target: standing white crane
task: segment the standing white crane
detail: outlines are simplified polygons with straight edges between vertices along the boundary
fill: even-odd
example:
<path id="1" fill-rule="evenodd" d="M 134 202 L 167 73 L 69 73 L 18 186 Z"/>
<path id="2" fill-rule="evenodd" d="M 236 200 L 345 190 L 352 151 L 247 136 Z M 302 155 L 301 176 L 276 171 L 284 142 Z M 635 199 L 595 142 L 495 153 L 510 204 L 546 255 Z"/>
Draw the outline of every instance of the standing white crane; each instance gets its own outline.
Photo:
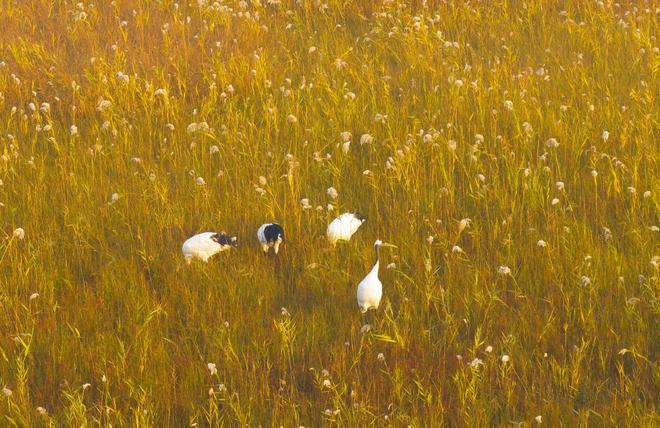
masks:
<path id="1" fill-rule="evenodd" d="M 379 306 L 382 295 L 382 283 L 378 277 L 379 265 L 379 246 L 396 248 L 394 245 L 383 242 L 379 240 L 375 240 L 374 247 L 376 255 L 376 260 L 375 264 L 371 270 L 359 284 L 357 290 L 357 301 L 361 312 L 364 313 L 371 309 L 376 310 Z"/>
<path id="2" fill-rule="evenodd" d="M 353 213 L 345 213 L 334 219 L 329 225 L 327 229 L 327 239 L 332 245 L 336 245 L 338 241 L 349 241 L 353 235 L 366 220 L 365 216 L 358 212 Z"/>
<path id="3" fill-rule="evenodd" d="M 280 245 L 284 242 L 284 233 L 283 229 L 279 224 L 275 223 L 268 223 L 261 225 L 257 232 L 257 236 L 260 243 L 262 247 L 263 252 L 267 253 L 271 247 L 277 256 L 279 249 Z"/>
<path id="4" fill-rule="evenodd" d="M 194 258 L 196 258 L 208 263 L 209 258 L 218 253 L 237 246 L 237 238 L 228 236 L 225 232 L 215 233 L 217 232 L 204 232 L 195 235 L 185 241 L 182 247 L 182 251 L 187 264 L 190 264 Z"/>

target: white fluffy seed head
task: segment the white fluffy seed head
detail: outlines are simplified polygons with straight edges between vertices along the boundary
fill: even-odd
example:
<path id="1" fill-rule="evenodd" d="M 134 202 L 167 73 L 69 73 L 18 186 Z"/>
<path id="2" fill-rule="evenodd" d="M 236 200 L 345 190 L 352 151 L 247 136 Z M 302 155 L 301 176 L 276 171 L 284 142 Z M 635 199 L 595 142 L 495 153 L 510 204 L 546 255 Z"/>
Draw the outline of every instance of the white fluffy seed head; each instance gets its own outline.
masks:
<path id="1" fill-rule="evenodd" d="M 333 187 L 329 187 L 326 192 L 327 195 L 332 199 L 336 199 L 338 196 L 338 194 L 337 190 Z"/>

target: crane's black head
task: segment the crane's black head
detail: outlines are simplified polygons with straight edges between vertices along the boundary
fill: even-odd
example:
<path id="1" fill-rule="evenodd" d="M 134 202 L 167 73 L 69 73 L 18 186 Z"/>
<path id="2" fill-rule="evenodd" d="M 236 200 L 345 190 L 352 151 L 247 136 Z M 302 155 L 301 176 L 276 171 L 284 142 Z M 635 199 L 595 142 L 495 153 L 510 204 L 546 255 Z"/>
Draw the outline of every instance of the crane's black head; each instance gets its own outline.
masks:
<path id="1" fill-rule="evenodd" d="M 230 246 L 237 247 L 237 239 L 234 235 L 234 237 L 230 237 L 224 232 L 220 232 L 222 233 L 217 233 L 211 236 L 211 239 L 221 245 L 225 245 Z"/>
<path id="2" fill-rule="evenodd" d="M 366 221 L 366 216 L 365 216 L 359 212 L 356 212 L 352 215 L 355 215 L 353 216 L 362 222 Z"/>
<path id="3" fill-rule="evenodd" d="M 284 242 L 285 238 L 284 237 L 284 233 L 283 229 L 280 225 L 276 223 L 272 223 L 264 229 L 264 235 L 267 242 L 275 242 L 279 240 L 280 242 Z"/>

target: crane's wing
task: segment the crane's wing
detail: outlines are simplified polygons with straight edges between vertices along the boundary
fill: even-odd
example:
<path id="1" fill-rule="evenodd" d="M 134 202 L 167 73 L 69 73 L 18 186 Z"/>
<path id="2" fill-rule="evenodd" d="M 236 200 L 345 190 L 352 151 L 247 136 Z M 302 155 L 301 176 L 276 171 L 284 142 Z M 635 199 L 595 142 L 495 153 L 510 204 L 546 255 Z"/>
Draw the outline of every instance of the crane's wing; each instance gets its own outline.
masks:
<path id="1" fill-rule="evenodd" d="M 207 232 L 195 236 L 189 239 L 185 242 L 183 246 L 183 250 L 184 254 L 189 253 L 206 253 L 216 251 L 221 246 L 211 238 L 215 234 L 212 232 Z"/>

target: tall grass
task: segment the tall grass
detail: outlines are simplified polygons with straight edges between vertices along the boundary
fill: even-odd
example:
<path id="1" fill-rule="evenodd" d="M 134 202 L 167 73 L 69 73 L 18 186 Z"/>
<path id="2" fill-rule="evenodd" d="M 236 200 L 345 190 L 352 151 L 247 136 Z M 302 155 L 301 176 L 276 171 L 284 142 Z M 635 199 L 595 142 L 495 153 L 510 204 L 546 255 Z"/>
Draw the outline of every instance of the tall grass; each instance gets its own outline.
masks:
<path id="1" fill-rule="evenodd" d="M 394 2 L 185 2 L 0 0 L 0 331 L 0 424 L 10 426 L 110 425 L 117 426 L 382 426 L 538 426 L 657 426 L 660 390 L 659 215 L 658 7 L 652 1 Z M 354 289 L 373 264 L 372 242 L 378 238 L 397 244 L 398 250 L 383 251 L 384 300 L 377 312 L 362 316 L 357 309 Z M 187 267 L 179 250 L 187 236 L 208 229 L 239 235 L 239 249 Z M 324 240 L 325 227 L 339 212 L 359 209 L 369 218 L 350 244 L 332 248 Z M 276 220 L 285 227 L 287 241 L 278 259 L 261 256 L 255 234 L 260 223 Z M 326 194 L 329 186 L 339 191 L 336 200 Z M 308 198 L 313 209 L 303 209 L 300 199 Z"/>

